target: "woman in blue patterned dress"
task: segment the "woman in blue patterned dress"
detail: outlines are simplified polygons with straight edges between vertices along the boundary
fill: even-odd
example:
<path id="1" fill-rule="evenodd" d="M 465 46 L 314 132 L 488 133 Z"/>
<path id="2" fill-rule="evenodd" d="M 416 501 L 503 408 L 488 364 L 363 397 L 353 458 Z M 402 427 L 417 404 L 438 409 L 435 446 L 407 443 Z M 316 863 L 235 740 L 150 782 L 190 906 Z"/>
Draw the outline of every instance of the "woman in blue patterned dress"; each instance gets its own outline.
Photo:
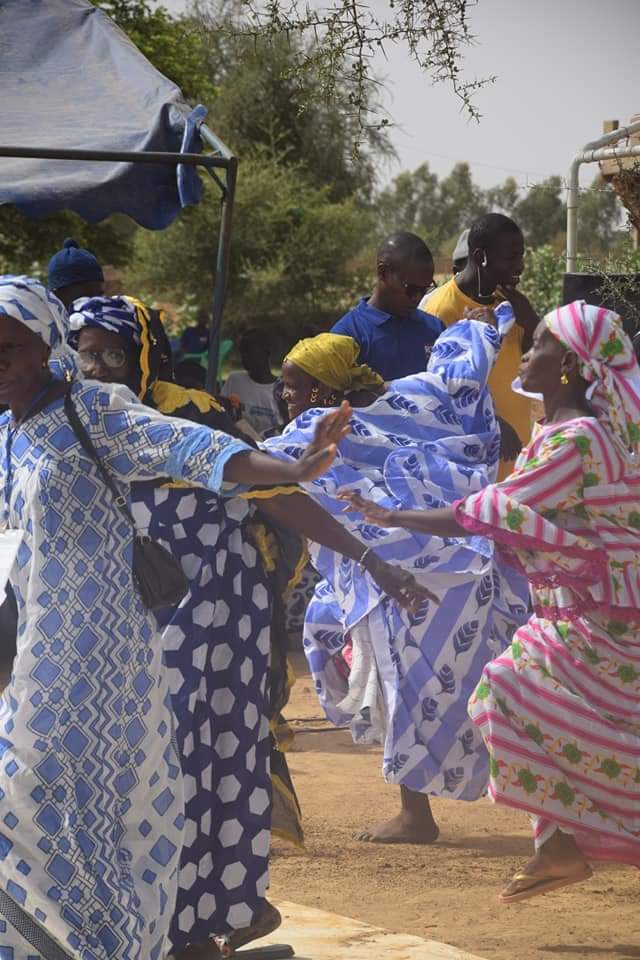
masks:
<path id="1" fill-rule="evenodd" d="M 269 557 L 261 557 L 256 511 L 247 498 L 222 499 L 209 492 L 169 484 L 135 484 L 132 507 L 138 526 L 165 545 L 182 565 L 192 587 L 178 608 L 162 611 L 159 617 L 177 724 L 177 744 L 185 777 L 186 825 L 175 915 L 171 930 L 172 948 L 181 959 L 216 955 L 209 938 L 226 935 L 231 949 L 269 933 L 279 922 L 279 913 L 266 900 L 271 819 L 269 718 L 283 703 L 269 703 L 274 681 L 286 676 L 286 669 L 273 663 L 279 615 L 274 575 L 282 573 L 282 556 L 274 573 L 268 572 Z M 207 393 L 183 389 L 171 382 L 170 353 L 159 317 L 133 298 L 77 300 L 70 315 L 71 343 L 79 349 L 79 364 L 87 377 L 127 383 L 147 405 L 197 421 L 227 426 L 225 415 Z M 294 488 L 250 491 L 263 512 L 354 558 L 362 553 L 362 545 L 307 497 Z M 270 754 L 276 791 L 283 773 L 283 755 Z"/>
<path id="2" fill-rule="evenodd" d="M 379 593 L 368 577 L 351 563 L 313 545 L 312 559 L 323 580 L 306 612 L 304 646 L 321 704 L 332 723 L 351 726 L 354 739 L 384 744 L 383 774 L 387 782 L 401 786 L 400 815 L 358 836 L 376 842 L 434 843 L 440 833 L 431 812 L 428 794 L 473 801 L 487 789 L 489 760 L 481 738 L 467 716 L 466 704 L 485 663 L 508 643 L 510 634 L 526 615 L 527 588 L 523 579 L 496 566 L 492 545 L 484 538 L 442 540 L 368 525 L 339 498 L 351 490 L 385 504 L 445 504 L 486 485 L 496 474 L 500 437 L 486 382 L 502 340 L 497 329 L 468 319 L 444 332 L 434 346 L 427 372 L 393 382 L 378 400 L 352 412 L 351 428 L 329 472 L 304 488 L 366 545 L 374 545 L 381 556 L 400 565 L 434 590 L 441 603 L 426 602 L 417 613 L 407 612 Z M 283 364 L 284 395 L 293 419 L 281 437 L 265 440 L 264 449 L 292 460 L 301 455 L 323 416 L 328 439 L 332 432 L 325 406 L 335 406 L 346 395 L 353 404 L 353 389 L 372 386 L 370 372 L 357 365 L 358 346 L 349 338 L 325 333 L 296 345 Z M 505 331 L 513 320 L 508 304 L 501 314 Z M 351 670 L 346 677 L 342 657 L 347 643 Z"/>
<path id="3" fill-rule="evenodd" d="M 19 609 L 17 650 L 12 676 L 0 700 L 0 955 L 19 960 L 161 960 L 168 952 L 184 821 L 181 768 L 172 742 L 173 719 L 159 636 L 134 586 L 131 567 L 133 532 L 71 428 L 64 409 L 67 393 L 105 464 L 126 498 L 131 482 L 169 476 L 219 492 L 223 484 L 296 482 L 300 476 L 227 434 L 160 415 L 141 405 L 127 388 L 90 383 L 69 385 L 52 377 L 50 365 L 65 341 L 67 316 L 61 303 L 32 278 L 4 277 L 0 279 L 0 401 L 11 408 L 0 420 L 0 480 L 4 529 L 0 542 L 0 557 L 5 560 L 13 542 L 22 539 L 9 575 Z M 319 469 L 312 457 L 308 470 Z"/>

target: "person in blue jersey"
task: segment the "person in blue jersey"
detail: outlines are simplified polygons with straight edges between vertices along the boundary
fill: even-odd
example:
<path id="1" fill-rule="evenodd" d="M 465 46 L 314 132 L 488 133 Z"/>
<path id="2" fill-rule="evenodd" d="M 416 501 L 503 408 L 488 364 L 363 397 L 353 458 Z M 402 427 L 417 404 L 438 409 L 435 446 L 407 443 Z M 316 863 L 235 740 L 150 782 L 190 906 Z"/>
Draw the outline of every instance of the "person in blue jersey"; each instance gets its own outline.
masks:
<path id="1" fill-rule="evenodd" d="M 426 244 L 415 234 L 403 232 L 390 235 L 381 244 L 377 253 L 377 278 L 372 294 L 367 298 L 363 298 L 333 326 L 331 332 L 352 337 L 360 347 L 359 362 L 369 365 L 385 382 L 424 371 L 431 347 L 444 328 L 441 320 L 417 308 L 419 303 L 434 287 L 434 264 L 432 255 Z"/>

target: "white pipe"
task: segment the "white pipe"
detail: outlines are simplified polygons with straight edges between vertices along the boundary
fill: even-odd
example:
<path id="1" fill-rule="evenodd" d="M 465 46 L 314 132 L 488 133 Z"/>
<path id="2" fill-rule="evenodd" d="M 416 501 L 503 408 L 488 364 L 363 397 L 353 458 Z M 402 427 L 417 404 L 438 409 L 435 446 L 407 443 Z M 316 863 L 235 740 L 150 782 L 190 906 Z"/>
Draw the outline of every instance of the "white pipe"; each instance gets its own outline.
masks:
<path id="1" fill-rule="evenodd" d="M 640 155 L 640 143 L 635 145 L 620 148 L 616 147 L 607 147 L 586 151 L 581 155 L 583 159 L 582 162 L 596 162 L 613 159 L 632 157 Z"/>
<path id="2" fill-rule="evenodd" d="M 575 272 L 577 261 L 577 220 L 579 185 L 579 171 L 582 164 L 600 160 L 620 158 L 640 155 L 640 151 L 637 147 L 613 148 L 606 149 L 609 145 L 622 139 L 626 139 L 640 130 L 640 120 L 625 127 L 621 127 L 585 144 L 581 151 L 574 156 L 570 167 L 568 180 L 567 215 L 566 268 L 567 273 Z"/>

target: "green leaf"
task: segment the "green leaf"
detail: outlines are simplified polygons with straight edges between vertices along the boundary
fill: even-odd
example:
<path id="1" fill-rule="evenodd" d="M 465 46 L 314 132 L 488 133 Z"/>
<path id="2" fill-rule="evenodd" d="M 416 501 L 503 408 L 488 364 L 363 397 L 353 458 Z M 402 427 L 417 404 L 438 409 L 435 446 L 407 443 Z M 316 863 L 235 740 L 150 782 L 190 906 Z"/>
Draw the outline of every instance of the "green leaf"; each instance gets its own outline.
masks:
<path id="1" fill-rule="evenodd" d="M 622 769 L 618 762 L 613 758 L 610 758 L 603 761 L 601 765 L 601 770 L 609 779 L 613 780 L 618 778 Z"/>
<path id="2" fill-rule="evenodd" d="M 522 769 L 518 771 L 518 778 L 521 785 L 525 792 L 529 794 L 535 793 L 537 789 L 537 780 L 534 774 L 532 774 L 528 769 Z"/>
<path id="3" fill-rule="evenodd" d="M 507 512 L 506 519 L 506 523 L 510 530 L 515 531 L 519 531 L 521 528 L 525 518 L 524 512 L 518 508 L 512 508 Z"/>
<path id="4" fill-rule="evenodd" d="M 640 675 L 636 669 L 631 665 L 623 665 L 618 668 L 618 676 L 623 683 L 634 683 Z"/>
<path id="5" fill-rule="evenodd" d="M 554 795 L 565 807 L 570 807 L 575 802 L 575 793 L 566 782 L 561 781 L 556 784 Z"/>
<path id="6" fill-rule="evenodd" d="M 583 754 L 579 749 L 576 744 L 565 744 L 562 750 L 564 756 L 571 764 L 578 764 L 581 762 Z"/>
<path id="7" fill-rule="evenodd" d="M 544 744 L 544 736 L 542 732 L 536 724 L 533 723 L 525 725 L 525 731 L 532 740 L 539 745 Z"/>
<path id="8" fill-rule="evenodd" d="M 583 435 L 579 435 L 575 437 L 575 444 L 579 451 L 583 456 L 589 453 L 591 449 L 591 439 Z"/>

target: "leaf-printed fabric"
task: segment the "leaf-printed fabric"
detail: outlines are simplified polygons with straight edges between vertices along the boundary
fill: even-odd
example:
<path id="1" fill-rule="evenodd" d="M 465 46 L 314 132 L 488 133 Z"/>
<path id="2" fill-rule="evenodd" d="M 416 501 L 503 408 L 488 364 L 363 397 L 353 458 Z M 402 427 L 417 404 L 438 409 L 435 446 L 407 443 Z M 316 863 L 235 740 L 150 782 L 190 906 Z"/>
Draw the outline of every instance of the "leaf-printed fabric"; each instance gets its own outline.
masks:
<path id="1" fill-rule="evenodd" d="M 441 335 L 434 346 L 427 372 L 392 382 L 388 391 L 369 407 L 354 411 L 350 435 L 341 443 L 333 469 L 305 489 L 357 538 L 384 558 L 409 570 L 440 597 L 440 604 L 425 603 L 417 613 L 409 614 L 385 597 L 358 564 L 310 543 L 312 560 L 322 579 L 305 614 L 304 645 L 318 696 L 327 717 L 337 725 L 349 725 L 357 742 L 381 741 L 384 746 L 383 773 L 389 783 L 404 785 L 413 790 L 473 801 L 486 790 L 488 776 L 487 753 L 465 707 L 485 663 L 507 645 L 514 629 L 526 619 L 528 587 L 521 574 L 495 564 L 493 544 L 484 537 L 440 539 L 397 529 L 381 529 L 345 507 L 336 494 L 353 489 L 384 505 L 416 509 L 447 504 L 485 487 L 496 475 L 500 438 L 486 381 L 501 342 L 495 328 L 475 321 L 462 321 Z M 296 459 L 313 436 L 316 422 L 327 410 L 313 409 L 299 416 L 279 437 L 267 439 L 264 446 L 277 456 Z M 370 659 L 372 652 L 380 696 L 372 697 Z M 343 657 L 346 644 L 353 669 L 350 674 Z"/>
<path id="2" fill-rule="evenodd" d="M 589 416 L 563 423 L 539 427 L 511 477 L 458 503 L 457 516 L 470 533 L 489 535 L 500 543 L 503 556 L 526 573 L 533 587 L 534 614 L 515 634 L 509 650 L 487 665 L 470 703 L 470 714 L 484 738 L 490 753 L 490 795 L 496 801 L 531 813 L 538 846 L 557 828 L 573 833 L 586 857 L 640 865 L 640 474 L 636 459 L 626 452 L 605 422 Z"/>

